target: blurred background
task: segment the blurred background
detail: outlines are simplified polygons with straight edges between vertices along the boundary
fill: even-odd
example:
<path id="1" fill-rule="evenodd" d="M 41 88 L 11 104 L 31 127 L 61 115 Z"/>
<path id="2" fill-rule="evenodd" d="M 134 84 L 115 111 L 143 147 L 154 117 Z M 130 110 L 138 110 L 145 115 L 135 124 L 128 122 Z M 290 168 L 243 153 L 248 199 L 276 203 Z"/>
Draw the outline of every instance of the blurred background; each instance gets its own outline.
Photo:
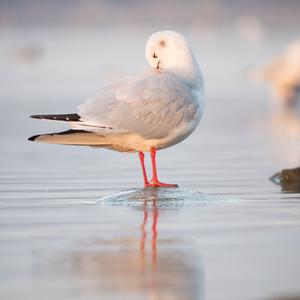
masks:
<path id="1" fill-rule="evenodd" d="M 299 38 L 299 19 L 300 7 L 297 0 L 288 0 L 283 2 L 278 0 L 250 1 L 221 0 L 203 1 L 107 1 L 91 0 L 73 1 L 43 1 L 33 0 L 5 1 L 1 0 L 0 4 L 1 56 L 1 99 L 8 97 L 15 100 L 26 94 L 31 101 L 36 97 L 46 102 L 45 93 L 53 102 L 67 96 L 80 99 L 92 95 L 104 82 L 129 74 L 138 72 L 147 67 L 143 54 L 145 42 L 149 35 L 157 30 L 168 29 L 178 30 L 187 36 L 204 71 L 207 84 L 207 98 L 222 94 L 226 97 L 235 97 L 242 90 L 243 97 L 257 95 L 258 87 L 251 85 L 247 79 L 248 70 L 268 63 L 291 43 Z M 76 90 L 69 89 L 76 83 Z M 244 87 L 249 87 L 246 93 Z M 260 92 L 266 90 L 261 87 Z"/>
<path id="2" fill-rule="evenodd" d="M 1 137 L 0 156 L 0 266 L 0 295 L 4 299 L 128 299 L 299 299 L 300 257 L 299 184 L 278 186 L 269 180 L 270 176 L 282 169 L 298 167 L 300 163 L 300 122 L 299 111 L 300 61 L 300 2 L 296 0 L 213 0 L 193 1 L 63 0 L 0 0 L 0 133 Z M 76 106 L 95 94 L 107 83 L 127 75 L 136 74 L 148 68 L 144 55 L 145 42 L 152 32 L 166 29 L 177 30 L 186 36 L 204 73 L 205 83 L 205 112 L 199 127 L 191 137 L 175 147 L 159 152 L 158 158 L 162 180 L 178 183 L 180 187 L 198 191 L 223 199 L 216 204 L 198 205 L 198 193 L 189 197 L 195 200 L 189 207 L 172 207 L 179 197 L 183 203 L 189 193 L 184 190 L 167 196 L 166 207 L 157 207 L 162 194 L 151 195 L 152 202 L 139 209 L 95 205 L 95 200 L 131 187 L 140 187 L 142 183 L 136 155 L 125 155 L 110 151 L 30 143 L 26 139 L 33 134 L 65 130 L 65 125 L 29 119 L 32 114 L 76 112 Z M 141 190 L 135 197 L 144 203 L 148 198 Z M 130 202 L 126 196 L 119 203 Z"/>

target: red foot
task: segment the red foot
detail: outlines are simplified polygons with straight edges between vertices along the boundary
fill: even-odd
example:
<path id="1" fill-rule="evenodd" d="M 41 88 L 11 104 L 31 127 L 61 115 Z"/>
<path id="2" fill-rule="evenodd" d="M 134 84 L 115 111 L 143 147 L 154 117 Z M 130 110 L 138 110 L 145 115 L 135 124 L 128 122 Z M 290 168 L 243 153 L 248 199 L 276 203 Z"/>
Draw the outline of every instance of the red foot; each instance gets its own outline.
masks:
<path id="1" fill-rule="evenodd" d="M 144 182 L 144 187 L 166 187 L 171 188 L 178 187 L 178 185 L 176 184 L 171 184 L 163 183 L 159 182 L 157 175 L 156 164 L 155 158 L 156 154 L 156 150 L 153 146 L 150 150 L 150 154 L 152 165 L 152 169 L 153 173 L 152 176 L 152 180 L 148 181 L 147 177 L 146 170 L 144 162 L 144 153 L 140 151 L 139 153 L 139 157 L 141 165 Z"/>
<path id="2" fill-rule="evenodd" d="M 176 184 L 170 184 L 164 183 L 157 181 L 155 181 L 151 180 L 151 181 L 146 183 L 145 186 L 146 187 L 168 187 L 166 188 L 178 187 L 178 185 Z"/>

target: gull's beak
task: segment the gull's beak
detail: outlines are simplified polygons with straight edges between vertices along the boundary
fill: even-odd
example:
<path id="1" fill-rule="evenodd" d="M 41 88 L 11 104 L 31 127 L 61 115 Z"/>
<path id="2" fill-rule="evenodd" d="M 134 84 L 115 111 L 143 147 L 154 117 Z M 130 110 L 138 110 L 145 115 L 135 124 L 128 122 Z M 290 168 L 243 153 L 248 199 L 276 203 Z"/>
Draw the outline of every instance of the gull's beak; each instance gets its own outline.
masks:
<path id="1" fill-rule="evenodd" d="M 161 69 L 159 68 L 160 64 L 160 59 L 157 64 L 156 69 Z"/>

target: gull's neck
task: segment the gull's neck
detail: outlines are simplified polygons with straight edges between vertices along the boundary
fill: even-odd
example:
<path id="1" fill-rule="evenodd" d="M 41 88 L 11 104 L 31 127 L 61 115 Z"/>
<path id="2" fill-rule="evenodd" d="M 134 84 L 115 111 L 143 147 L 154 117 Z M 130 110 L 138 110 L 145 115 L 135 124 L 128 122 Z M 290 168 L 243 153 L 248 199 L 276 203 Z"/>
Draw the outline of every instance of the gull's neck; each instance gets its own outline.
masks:
<path id="1" fill-rule="evenodd" d="M 181 49 L 179 57 L 174 57 L 169 61 L 168 65 L 164 71 L 166 73 L 172 74 L 174 76 L 181 79 L 187 84 L 193 88 L 202 90 L 204 86 L 204 82 L 202 73 L 194 56 L 190 49 Z"/>

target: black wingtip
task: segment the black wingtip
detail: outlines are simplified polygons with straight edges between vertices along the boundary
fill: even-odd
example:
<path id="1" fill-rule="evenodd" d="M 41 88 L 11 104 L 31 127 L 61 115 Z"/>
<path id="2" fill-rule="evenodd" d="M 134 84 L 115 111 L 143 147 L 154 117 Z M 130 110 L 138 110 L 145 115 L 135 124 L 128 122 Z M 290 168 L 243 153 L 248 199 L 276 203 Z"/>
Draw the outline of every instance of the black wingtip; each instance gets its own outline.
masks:
<path id="1" fill-rule="evenodd" d="M 74 113 L 70 114 L 60 114 L 42 115 L 32 115 L 29 117 L 36 119 L 42 119 L 58 121 L 67 121 L 76 122 L 80 121 L 80 117 L 81 118 L 77 113 Z"/>
<path id="2" fill-rule="evenodd" d="M 30 118 L 38 119 L 42 119 L 42 116 L 40 115 L 31 115 Z"/>
<path id="3" fill-rule="evenodd" d="M 33 136 L 27 139 L 30 141 L 34 141 L 41 135 L 36 135 L 34 136 Z"/>

